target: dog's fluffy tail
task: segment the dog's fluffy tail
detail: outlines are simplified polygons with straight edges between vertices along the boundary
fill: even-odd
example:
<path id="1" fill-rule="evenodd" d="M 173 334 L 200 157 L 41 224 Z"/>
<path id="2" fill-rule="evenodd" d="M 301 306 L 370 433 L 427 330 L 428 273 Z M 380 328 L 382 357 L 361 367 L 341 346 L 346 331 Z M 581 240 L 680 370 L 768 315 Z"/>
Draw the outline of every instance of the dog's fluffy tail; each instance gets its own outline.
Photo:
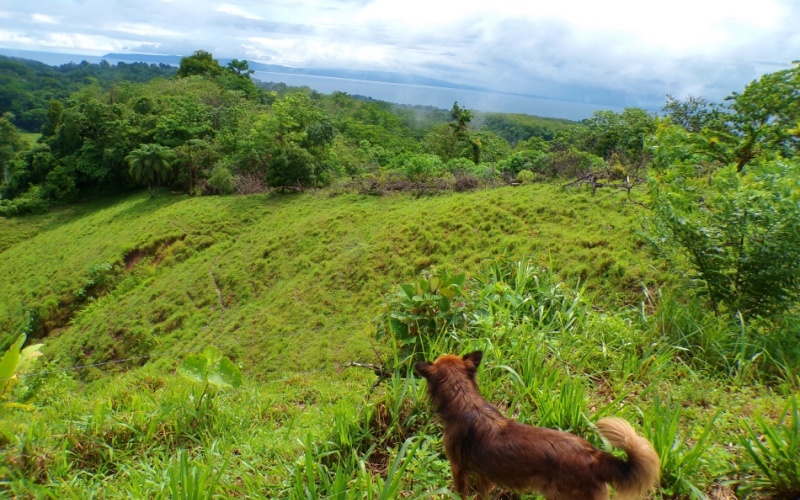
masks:
<path id="1" fill-rule="evenodd" d="M 602 473 L 607 482 L 613 485 L 617 493 L 616 499 L 623 500 L 639 498 L 658 483 L 660 467 L 660 460 L 649 440 L 636 434 L 634 429 L 627 421 L 617 418 L 604 418 L 597 422 L 596 426 L 600 435 L 612 445 L 625 451 L 627 455 L 627 462 L 607 454 L 600 464 Z"/>

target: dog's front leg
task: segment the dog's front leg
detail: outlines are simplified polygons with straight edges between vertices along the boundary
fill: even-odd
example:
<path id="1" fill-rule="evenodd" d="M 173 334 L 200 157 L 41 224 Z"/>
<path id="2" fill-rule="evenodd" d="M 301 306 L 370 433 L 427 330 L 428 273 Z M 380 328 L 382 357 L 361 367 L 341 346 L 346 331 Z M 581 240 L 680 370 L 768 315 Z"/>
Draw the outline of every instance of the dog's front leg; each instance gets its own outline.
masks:
<path id="1" fill-rule="evenodd" d="M 469 492 L 469 472 L 451 461 L 451 469 L 453 477 L 454 487 L 455 491 L 464 499 L 468 498 Z"/>

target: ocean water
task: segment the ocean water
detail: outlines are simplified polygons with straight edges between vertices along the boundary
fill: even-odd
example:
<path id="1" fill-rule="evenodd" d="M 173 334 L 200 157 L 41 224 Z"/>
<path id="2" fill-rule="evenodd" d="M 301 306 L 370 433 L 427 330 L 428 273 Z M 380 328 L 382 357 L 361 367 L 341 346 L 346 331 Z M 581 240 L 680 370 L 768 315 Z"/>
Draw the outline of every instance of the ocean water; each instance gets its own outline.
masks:
<path id="1" fill-rule="evenodd" d="M 428 105 L 449 110 L 456 100 L 461 107 L 473 110 L 491 112 L 520 113 L 539 116 L 579 120 L 589 117 L 595 110 L 610 110 L 621 112 L 622 108 L 612 106 L 497 92 L 469 90 L 418 85 L 347 79 L 341 78 L 256 71 L 253 77 L 264 82 L 281 82 L 291 86 L 306 86 L 321 93 L 328 94 L 339 91 L 354 95 L 359 95 L 394 103 L 416 105 Z"/>

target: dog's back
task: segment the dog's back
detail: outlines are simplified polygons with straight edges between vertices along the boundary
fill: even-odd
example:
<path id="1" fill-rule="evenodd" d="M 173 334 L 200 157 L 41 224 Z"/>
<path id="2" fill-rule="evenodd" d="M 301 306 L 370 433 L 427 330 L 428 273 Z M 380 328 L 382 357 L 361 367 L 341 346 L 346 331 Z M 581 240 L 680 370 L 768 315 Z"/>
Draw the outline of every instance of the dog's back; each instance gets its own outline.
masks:
<path id="1" fill-rule="evenodd" d="M 627 462 L 595 448 L 578 436 L 550 429 L 528 426 L 506 418 L 480 396 L 475 377 L 482 355 L 479 351 L 462 357 L 447 355 L 441 356 L 433 363 L 417 363 L 416 370 L 428 380 L 428 392 L 443 422 L 445 448 L 453 470 L 456 490 L 465 496 L 468 492 L 468 475 L 474 472 L 478 477 L 478 489 L 481 496 L 487 494 L 493 483 L 517 491 L 538 491 L 550 499 L 608 499 L 606 483 L 613 484 L 622 498 L 634 498 L 653 486 L 658 477 L 659 461 L 649 442 L 637 436 L 628 422 L 617 419 L 604 419 L 598 422 L 598 429 L 612 444 L 625 450 L 629 457 Z"/>

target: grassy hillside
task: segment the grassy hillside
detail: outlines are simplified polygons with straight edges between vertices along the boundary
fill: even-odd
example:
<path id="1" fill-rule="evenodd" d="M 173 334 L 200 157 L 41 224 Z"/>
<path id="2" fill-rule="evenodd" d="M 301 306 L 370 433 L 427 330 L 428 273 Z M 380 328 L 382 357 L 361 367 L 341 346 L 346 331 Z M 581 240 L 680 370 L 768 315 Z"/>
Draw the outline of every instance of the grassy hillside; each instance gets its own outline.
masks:
<path id="1" fill-rule="evenodd" d="M 659 276 L 641 249 L 635 207 L 584 193 L 561 192 L 557 186 L 541 185 L 428 198 L 311 195 L 189 198 L 162 193 L 153 197 L 147 194 L 65 210 L 58 215 L 29 219 L 37 234 L 21 241 L 5 243 L 0 269 L 10 285 L 1 290 L 0 327 L 6 332 L 17 332 L 28 318 L 35 318 L 35 331 L 76 362 L 86 364 L 157 352 L 179 346 L 231 339 L 257 344 L 258 348 L 236 354 L 262 373 L 279 370 L 273 359 L 284 356 L 301 365 L 369 357 L 369 337 L 380 302 L 392 283 L 409 280 L 429 268 L 474 272 L 500 253 L 532 256 L 542 265 L 556 270 L 564 279 L 579 280 L 607 306 L 637 303 L 644 285 L 654 285 Z M 7 220 L 3 233 L 29 235 L 30 228 L 16 220 Z"/>
<path id="2" fill-rule="evenodd" d="M 621 199 L 542 184 L 430 197 L 309 194 L 190 198 L 163 192 L 97 201 L 36 217 L 0 220 L 0 323 L 6 346 L 21 329 L 44 343 L 45 356 L 26 385 L 34 412 L 9 411 L 2 419 L 0 486 L 19 496 L 188 498 L 195 492 L 252 498 L 446 498 L 450 478 L 439 429 L 424 397 L 424 383 L 400 370 L 376 388 L 370 371 L 343 367 L 344 362 L 390 360 L 394 351 L 387 340 L 374 341 L 375 320 L 384 310 L 385 296 L 426 270 L 447 270 L 484 278 L 472 283 L 465 325 L 424 345 L 425 357 L 480 348 L 487 352 L 479 379 L 485 396 L 507 413 L 526 422 L 571 430 L 599 444 L 590 423 L 609 413 L 627 418 L 657 446 L 663 464 L 659 498 L 734 494 L 730 481 L 746 479 L 741 495 L 768 481 L 765 473 L 746 468 L 748 454 L 739 444 L 744 422 L 760 432 L 759 415 L 767 427 L 780 416 L 800 380 L 766 375 L 763 359 L 738 342 L 745 330 L 702 312 L 695 302 L 657 301 L 657 288 L 678 278 L 647 254 L 640 235 L 642 208 Z M 185 357 L 213 344 L 240 366 L 246 380 L 243 389 L 213 390 L 203 406 L 200 386 L 174 374 Z M 527 264 L 505 268 L 496 263 L 502 254 Z"/>

